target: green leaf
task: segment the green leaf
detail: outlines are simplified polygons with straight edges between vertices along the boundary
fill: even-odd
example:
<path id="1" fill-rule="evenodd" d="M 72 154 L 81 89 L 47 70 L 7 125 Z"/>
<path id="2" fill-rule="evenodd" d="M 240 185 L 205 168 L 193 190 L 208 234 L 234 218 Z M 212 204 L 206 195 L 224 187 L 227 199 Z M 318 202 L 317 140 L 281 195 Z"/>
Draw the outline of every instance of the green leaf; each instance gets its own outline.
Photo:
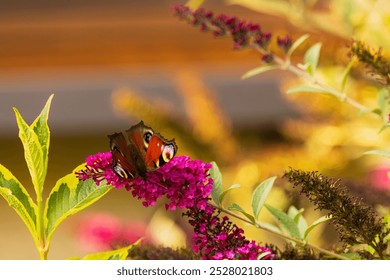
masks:
<path id="1" fill-rule="evenodd" d="M 264 206 L 271 214 L 275 219 L 283 231 L 287 233 L 291 236 L 301 240 L 303 239 L 300 233 L 297 225 L 292 218 L 282 211 L 271 206 L 267 204 L 264 204 Z"/>
<path id="2" fill-rule="evenodd" d="M 308 226 L 306 219 L 303 216 L 304 209 L 303 208 L 299 210 L 294 206 L 290 206 L 287 212 L 288 216 L 292 218 L 297 225 L 300 233 L 300 236 L 304 236 L 304 234 Z"/>
<path id="3" fill-rule="evenodd" d="M 378 155 L 383 156 L 389 158 L 390 158 L 390 153 L 389 151 L 377 150 L 372 150 L 370 151 L 365 152 L 362 154 L 367 155 Z"/>
<path id="4" fill-rule="evenodd" d="M 290 59 L 292 54 L 293 54 L 293 53 L 306 39 L 310 37 L 310 35 L 309 34 L 305 34 L 303 35 L 296 40 L 294 41 L 289 50 L 286 56 L 287 56 L 288 59 Z"/>
<path id="5" fill-rule="evenodd" d="M 298 68 L 306 72 L 307 72 L 307 71 L 310 67 L 310 65 L 308 64 L 304 64 L 298 63 L 297 66 Z"/>
<path id="6" fill-rule="evenodd" d="M 272 224 L 264 222 L 257 222 L 260 226 L 272 232 L 278 233 L 282 233 L 282 231 L 276 226 Z"/>
<path id="7" fill-rule="evenodd" d="M 379 92 L 378 94 L 377 103 L 379 107 L 382 112 L 387 112 L 388 110 L 388 104 L 389 94 L 388 89 L 384 88 L 382 88 Z"/>
<path id="8" fill-rule="evenodd" d="M 229 187 L 229 188 L 222 192 L 220 196 L 219 197 L 219 201 L 221 205 L 227 193 L 234 189 L 239 188 L 240 188 L 240 185 L 238 184 L 233 184 L 233 185 Z"/>
<path id="9" fill-rule="evenodd" d="M 34 187 L 36 193 L 39 198 L 41 196 L 45 178 L 46 174 L 46 170 L 44 161 L 43 156 L 43 150 L 38 137 L 34 131 L 24 120 L 17 109 L 14 108 L 15 113 L 17 122 L 19 129 L 19 136 L 22 142 L 24 149 L 24 154 L 25 158 Z"/>
<path id="10" fill-rule="evenodd" d="M 217 162 L 211 162 L 212 166 L 212 167 L 209 172 L 210 172 L 210 176 L 213 180 L 214 181 L 213 190 L 212 189 L 211 195 L 214 201 L 217 205 L 220 205 L 221 201 L 220 202 L 220 197 L 222 193 L 222 175 L 216 163 Z"/>
<path id="11" fill-rule="evenodd" d="M 382 88 L 379 92 L 378 94 L 377 103 L 381 112 L 381 116 L 383 119 L 387 119 L 388 115 L 388 111 L 389 93 L 388 89 L 384 88 Z"/>
<path id="12" fill-rule="evenodd" d="M 342 77 L 341 86 L 341 92 L 344 92 L 347 80 L 348 77 L 354 63 L 355 63 L 355 59 L 352 58 L 348 64 L 346 68 L 343 73 Z"/>
<path id="13" fill-rule="evenodd" d="M 9 206 L 13 208 L 21 218 L 26 225 L 33 237 L 36 243 L 38 239 L 37 236 L 36 220 L 37 214 L 37 207 L 26 190 L 22 185 L 10 171 L 2 165 L 0 163 L 0 193 L 7 202 Z"/>
<path id="14" fill-rule="evenodd" d="M 228 210 L 235 211 L 237 211 L 243 214 L 244 215 L 254 224 L 256 223 L 255 218 L 251 215 L 245 211 L 238 205 L 238 204 L 235 203 L 231 204 L 228 208 Z"/>
<path id="15" fill-rule="evenodd" d="M 307 68 L 307 73 L 311 75 L 312 76 L 314 75 L 317 68 L 322 44 L 321 43 L 317 43 L 315 44 L 307 50 L 304 56 L 304 60 L 305 64 L 309 65 L 308 70 Z"/>
<path id="16" fill-rule="evenodd" d="M 309 226 L 307 228 L 304 233 L 304 237 L 306 240 L 306 238 L 311 231 L 316 227 L 321 224 L 331 219 L 333 217 L 329 216 L 323 216 L 321 217 L 315 221 Z"/>
<path id="17" fill-rule="evenodd" d="M 326 94 L 330 94 L 330 93 L 322 88 L 318 87 L 311 86 L 305 85 L 301 85 L 303 86 L 299 86 L 288 89 L 286 93 L 288 94 L 292 94 L 302 92 L 319 93 Z"/>
<path id="18" fill-rule="evenodd" d="M 381 116 L 381 113 L 379 109 L 378 108 L 374 109 L 362 108 L 364 109 L 359 110 L 359 116 L 367 115 L 368 114 L 373 113 L 378 115 Z"/>
<path id="19" fill-rule="evenodd" d="M 44 169 L 46 172 L 47 168 L 48 160 L 48 155 L 50 143 L 50 132 L 49 127 L 47 122 L 51 104 L 54 94 L 52 94 L 47 101 L 43 109 L 40 114 L 34 121 L 30 127 L 33 129 L 38 138 L 38 140 L 42 149 L 43 155 Z M 45 173 L 44 176 L 46 175 Z"/>
<path id="20" fill-rule="evenodd" d="M 114 250 L 92 254 L 87 255 L 82 258 L 82 260 L 124 260 L 128 257 L 129 251 L 133 249 L 139 242 L 130 245 L 129 246 Z"/>
<path id="21" fill-rule="evenodd" d="M 288 216 L 292 218 L 296 224 L 298 222 L 304 211 L 304 210 L 302 207 L 299 211 L 295 206 L 290 206 L 287 211 Z"/>
<path id="22" fill-rule="evenodd" d="M 279 65 L 264 65 L 266 66 L 261 66 L 250 70 L 243 74 L 241 77 L 242 80 L 247 79 L 260 74 L 268 71 L 277 69 L 281 69 L 281 66 Z"/>
<path id="23" fill-rule="evenodd" d="M 105 184 L 105 181 L 101 182 L 100 186 L 97 186 L 93 180 L 89 179 L 85 181 L 79 181 L 74 173 L 71 173 L 58 180 L 55 186 L 52 190 L 46 202 L 45 211 L 44 213 L 46 233 L 48 243 L 54 231 L 63 220 L 89 206 L 104 196 L 112 187 Z"/>
<path id="24" fill-rule="evenodd" d="M 274 182 L 277 177 L 273 176 L 265 180 L 258 185 L 255 189 L 252 195 L 252 211 L 255 218 L 257 219 L 259 214 L 268 195 L 273 186 Z"/>
<path id="25" fill-rule="evenodd" d="M 382 109 L 376 108 L 368 111 L 370 112 L 368 113 L 372 113 L 377 115 L 382 118 L 383 112 L 380 110 Z"/>

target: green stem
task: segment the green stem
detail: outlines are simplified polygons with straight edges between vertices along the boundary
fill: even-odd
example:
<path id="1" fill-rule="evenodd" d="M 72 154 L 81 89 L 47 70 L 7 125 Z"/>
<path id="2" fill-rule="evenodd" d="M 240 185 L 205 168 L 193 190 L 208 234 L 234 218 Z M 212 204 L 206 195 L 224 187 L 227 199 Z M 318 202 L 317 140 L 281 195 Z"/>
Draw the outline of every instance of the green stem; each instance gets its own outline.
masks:
<path id="1" fill-rule="evenodd" d="M 342 101 L 362 111 L 368 110 L 366 107 L 350 97 L 349 97 L 344 93 L 332 87 L 325 83 L 310 75 L 306 72 L 292 64 L 288 61 L 274 55 L 273 60 L 276 64 L 280 65 L 282 70 L 288 71 L 314 84 L 320 87 L 330 94 Z M 261 48 L 257 45 L 251 43 L 251 48 L 252 48 L 259 52 L 263 54 L 268 54 L 269 52 Z"/>
<path id="2" fill-rule="evenodd" d="M 42 199 L 42 194 L 37 194 L 37 204 L 38 208 L 37 223 L 37 230 L 39 243 L 38 246 L 38 250 L 40 257 L 41 260 L 46 260 L 47 258 L 48 251 L 48 247 L 46 243 L 46 239 L 44 227 L 44 207 Z"/>
<path id="3" fill-rule="evenodd" d="M 209 203 L 209 204 L 223 212 L 238 219 L 255 226 L 260 229 L 264 230 L 284 239 L 292 241 L 303 246 L 307 246 L 313 249 L 322 253 L 341 260 L 351 260 L 348 258 L 338 254 L 322 248 L 306 242 L 304 241 L 279 232 L 272 231 L 271 229 L 267 228 L 266 228 L 259 223 L 257 222 L 254 223 L 250 220 L 236 213 L 223 208 L 212 203 Z"/>
<path id="4" fill-rule="evenodd" d="M 322 88 L 330 94 L 344 102 L 351 105 L 356 108 L 362 111 L 368 110 L 367 108 L 352 98 L 347 96 L 344 92 L 337 90 L 333 88 L 327 84 L 310 75 L 306 72 L 290 63 L 290 59 L 288 58 L 285 60 L 277 56 L 272 53 L 274 62 L 279 65 L 280 65 L 282 70 L 290 71 L 290 72 L 307 80 L 317 85 Z M 270 54 L 269 51 L 262 48 L 256 44 L 252 43 L 248 45 L 253 49 L 263 54 Z M 213 31 L 219 31 L 211 22 L 206 21 L 205 23 L 208 28 Z M 226 35 L 232 37 L 232 34 L 226 30 Z"/>

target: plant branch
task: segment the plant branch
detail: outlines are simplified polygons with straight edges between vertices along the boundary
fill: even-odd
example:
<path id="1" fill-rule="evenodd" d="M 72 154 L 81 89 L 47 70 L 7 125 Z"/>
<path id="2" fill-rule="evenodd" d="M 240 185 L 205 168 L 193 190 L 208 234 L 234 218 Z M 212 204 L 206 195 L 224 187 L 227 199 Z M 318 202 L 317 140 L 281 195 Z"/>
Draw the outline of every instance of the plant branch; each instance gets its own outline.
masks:
<path id="1" fill-rule="evenodd" d="M 264 230 L 284 239 L 286 239 L 294 242 L 303 246 L 307 246 L 313 249 L 337 259 L 344 260 L 351 260 L 348 258 L 317 246 L 295 238 L 285 234 L 273 231 L 271 229 L 267 228 L 266 228 L 259 223 L 257 222 L 254 223 L 250 220 L 236 213 L 216 205 L 213 203 L 209 203 L 209 204 L 223 212 L 240 220 L 255 226 L 260 229 Z"/>
<path id="2" fill-rule="evenodd" d="M 275 55 L 274 54 L 273 60 L 276 64 L 280 65 L 282 70 L 288 71 L 320 87 L 333 96 L 350 105 L 362 111 L 367 110 L 366 107 L 350 97 L 349 97 L 344 93 L 334 88 L 312 76 L 303 70 L 294 65 L 289 62 L 289 60 L 285 60 Z M 251 44 L 250 47 L 264 55 L 269 54 L 269 51 L 267 51 L 255 44 Z"/>
<path id="3" fill-rule="evenodd" d="M 261 30 L 259 25 L 240 20 L 235 17 L 230 17 L 223 14 L 216 16 L 211 12 L 207 12 L 202 9 L 193 10 L 188 7 L 181 5 L 176 5 L 174 8 L 175 15 L 191 24 L 195 26 L 200 26 L 202 31 L 211 31 L 214 37 L 230 36 L 234 42 L 234 48 L 239 49 L 249 47 L 261 53 L 263 57 L 272 56 L 272 62 L 277 64 L 282 69 L 290 72 L 318 86 L 331 95 L 348 104 L 362 111 L 368 110 L 366 107 L 347 95 L 343 92 L 332 87 L 296 66 L 291 64 L 289 55 L 284 59 L 277 56 L 272 52 L 267 49 L 271 38 L 271 33 L 265 33 Z M 287 52 L 292 42 L 288 36 L 283 40 L 278 39 L 278 45 Z"/>
<path id="4" fill-rule="evenodd" d="M 43 211 L 44 213 L 43 207 L 42 194 L 38 194 L 37 197 L 37 204 L 38 208 L 37 219 L 37 230 L 39 243 L 38 244 L 38 250 L 40 257 L 41 260 L 46 260 L 47 258 L 48 248 L 47 248 L 45 232 L 44 223 L 44 216 Z"/>

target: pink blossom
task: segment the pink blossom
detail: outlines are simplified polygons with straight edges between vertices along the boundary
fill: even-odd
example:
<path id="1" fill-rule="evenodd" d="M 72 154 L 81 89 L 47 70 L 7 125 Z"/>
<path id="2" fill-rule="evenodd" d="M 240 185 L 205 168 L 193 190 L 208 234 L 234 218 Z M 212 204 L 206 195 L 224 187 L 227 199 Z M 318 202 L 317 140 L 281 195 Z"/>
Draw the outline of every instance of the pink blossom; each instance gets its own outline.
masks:
<path id="1" fill-rule="evenodd" d="M 193 10 L 186 6 L 182 5 L 174 5 L 173 8 L 174 15 L 180 19 L 186 21 L 194 26 L 199 26 L 202 31 L 212 31 L 212 34 L 216 37 L 220 37 L 226 35 L 230 35 L 233 39 L 235 49 L 240 49 L 249 45 L 251 42 L 266 49 L 271 38 L 271 34 L 267 32 L 263 32 L 258 24 L 253 24 L 253 23 L 241 20 L 236 17 L 231 17 L 223 14 L 215 15 L 211 11 L 206 11 L 202 8 Z"/>
<path id="2" fill-rule="evenodd" d="M 166 210 L 186 209 L 183 215 L 189 217 L 189 223 L 194 227 L 193 244 L 193 250 L 203 259 L 256 259 L 261 254 L 269 251 L 268 257 L 272 259 L 273 255 L 268 248 L 257 245 L 255 241 L 250 241 L 245 238 L 243 230 L 231 222 L 227 216 L 220 217 L 220 211 L 209 204 L 210 196 L 213 186 L 213 181 L 209 174 L 212 165 L 198 160 L 192 160 L 187 156 L 177 156 L 160 168 L 152 172 L 148 172 L 145 178 L 140 177 L 128 179 L 118 177 L 112 169 L 112 154 L 108 152 L 89 156 L 86 161 L 86 166 L 84 170 L 76 172 L 79 179 L 84 180 L 91 178 L 99 185 L 104 179 L 109 184 L 117 188 L 124 188 L 131 193 L 133 197 L 139 199 L 145 207 L 154 206 L 159 198 L 165 196 L 168 200 L 165 206 Z M 101 240 L 103 244 L 110 244 L 119 237 L 123 238 L 124 229 L 118 229 L 115 223 L 105 225 L 88 232 L 94 232 L 97 238 Z M 228 19 L 231 25 L 237 24 L 235 19 Z"/>
<path id="3" fill-rule="evenodd" d="M 122 247 L 135 242 L 141 238 L 146 236 L 147 228 L 146 224 L 142 222 L 133 222 L 126 224 L 117 218 L 108 214 L 97 213 L 83 217 L 80 221 L 77 233 L 81 246 L 87 251 L 103 251 L 112 249 L 118 247 Z"/>
<path id="4" fill-rule="evenodd" d="M 380 165 L 371 170 L 371 171 L 369 175 L 369 181 L 371 185 L 377 189 L 382 190 L 389 190 L 390 188 L 390 180 L 389 176 L 390 170 L 390 166 L 388 165 Z"/>

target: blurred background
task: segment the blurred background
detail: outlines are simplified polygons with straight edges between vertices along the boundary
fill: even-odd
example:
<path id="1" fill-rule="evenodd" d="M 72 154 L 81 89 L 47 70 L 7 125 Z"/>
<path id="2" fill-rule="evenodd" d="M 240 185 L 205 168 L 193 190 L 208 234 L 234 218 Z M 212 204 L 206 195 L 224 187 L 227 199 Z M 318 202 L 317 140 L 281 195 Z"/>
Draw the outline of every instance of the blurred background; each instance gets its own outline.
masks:
<path id="1" fill-rule="evenodd" d="M 282 209 L 292 204 L 299 208 L 304 207 L 307 219 L 310 223 L 321 215 L 294 192 L 280 177 L 289 166 L 310 170 L 318 170 L 327 175 L 341 177 L 351 186 L 351 190 L 373 205 L 389 206 L 387 170 L 390 165 L 380 157 L 362 156 L 363 152 L 375 148 L 387 148 L 389 132 L 378 133 L 382 120 L 371 115 L 359 116 L 357 110 L 329 97 L 301 94 L 286 97 L 285 90 L 300 82 L 288 72 L 271 72 L 246 80 L 240 80 L 242 74 L 262 63 L 259 54 L 251 50 L 234 50 L 230 38 L 215 38 L 173 17 L 171 6 L 185 1 L 65 0 L 50 1 L 0 0 L 0 161 L 33 193 L 12 108 L 16 106 L 29 124 L 39 113 L 51 93 L 55 93 L 50 114 L 51 143 L 46 188 L 46 195 L 58 179 L 69 173 L 89 155 L 109 150 L 107 135 L 126 129 L 142 119 L 167 138 L 175 138 L 181 155 L 187 154 L 196 159 L 218 162 L 223 175 L 225 188 L 235 183 L 241 184 L 241 189 L 230 192 L 229 201 L 238 203 L 248 210 L 252 190 L 261 181 L 276 174 L 278 179 L 267 203 Z M 296 55 L 298 62 L 307 47 L 320 40 L 324 45 L 321 58 L 321 78 L 336 86 L 348 61 L 348 44 L 354 35 L 376 47 L 382 47 L 385 54 L 389 47 L 390 4 L 386 1 L 249 1 L 208 1 L 203 3 L 204 8 L 259 23 L 264 31 L 272 32 L 275 37 L 290 34 L 294 39 L 305 33 L 311 33 L 310 41 Z M 64 259 L 106 249 L 103 243 L 88 236 L 97 229 L 109 236 L 124 236 L 129 239 L 147 235 L 152 242 L 176 247 L 188 244 L 189 229 L 179 213 L 165 213 L 163 201 L 154 208 L 145 208 L 124 189 L 111 192 L 91 207 L 66 220 L 54 233 L 49 259 Z M 23 223 L 4 200 L 0 200 L 0 259 L 38 259 L 33 241 Z M 358 71 L 348 80 L 347 89 L 353 97 L 369 107 L 375 107 L 379 85 Z M 317 228 L 310 241 L 324 247 L 334 237 L 330 227 Z M 250 239 L 281 244 L 281 240 L 240 223 Z M 261 213 L 262 220 L 272 222 L 268 213 Z"/>

